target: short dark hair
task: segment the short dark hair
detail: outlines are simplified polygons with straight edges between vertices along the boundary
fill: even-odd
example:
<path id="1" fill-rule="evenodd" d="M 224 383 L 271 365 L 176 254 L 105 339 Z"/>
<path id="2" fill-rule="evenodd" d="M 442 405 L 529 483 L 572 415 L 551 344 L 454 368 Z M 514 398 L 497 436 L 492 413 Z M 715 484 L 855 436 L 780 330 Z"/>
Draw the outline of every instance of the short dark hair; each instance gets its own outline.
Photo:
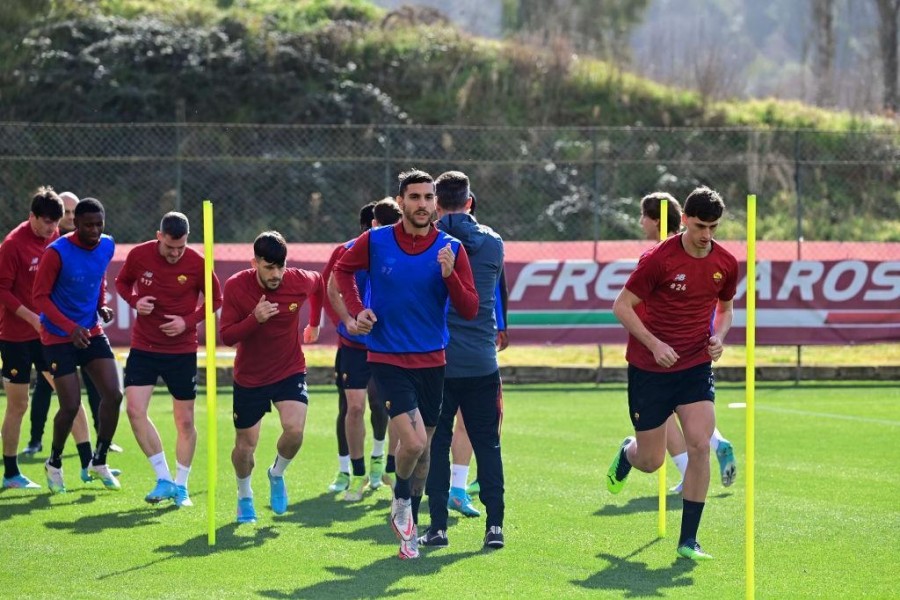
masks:
<path id="1" fill-rule="evenodd" d="M 279 232 L 273 230 L 260 233 L 255 240 L 253 246 L 254 254 L 257 259 L 262 259 L 269 263 L 280 266 L 284 266 L 287 254 L 287 245 L 285 240 Z"/>
<path id="2" fill-rule="evenodd" d="M 377 202 L 372 201 L 360 208 L 359 215 L 359 219 L 361 231 L 365 231 L 371 228 L 371 224 L 374 217 L 374 207 Z"/>
<path id="3" fill-rule="evenodd" d="M 32 199 L 30 211 L 36 218 L 48 218 L 52 220 L 57 220 L 61 219 L 64 213 L 64 204 L 57 194 L 51 186 L 41 186 L 35 192 Z"/>
<path id="4" fill-rule="evenodd" d="M 179 239 L 189 234 L 189 222 L 187 217 L 183 213 L 172 211 L 165 214 L 161 220 L 160 225 L 160 232 L 168 236 L 173 239 Z"/>
<path id="5" fill-rule="evenodd" d="M 402 218 L 402 212 L 397 203 L 393 198 L 387 197 L 376 203 L 373 210 L 373 218 L 382 226 L 395 224 Z"/>
<path id="6" fill-rule="evenodd" d="M 400 173 L 398 177 L 399 182 L 398 193 L 399 196 L 403 197 L 408 186 L 413 184 L 424 183 L 434 183 L 434 180 L 431 175 L 424 171 L 416 169 L 411 169 L 411 170 Z"/>
<path id="7" fill-rule="evenodd" d="M 105 210 L 100 201 L 94 198 L 84 198 L 77 203 L 74 210 L 74 216 L 78 217 L 84 214 L 93 213 L 102 213 L 105 217 Z"/>
<path id="8" fill-rule="evenodd" d="M 707 187 L 703 186 L 697 188 L 692 191 L 685 201 L 684 212 L 688 217 L 694 217 L 704 222 L 711 222 L 716 221 L 722 217 L 725 209 L 724 201 L 717 192 Z"/>
<path id="9" fill-rule="evenodd" d="M 447 171 L 439 176 L 435 181 L 435 186 L 437 198 L 437 203 L 442 209 L 452 211 L 458 211 L 463 209 L 470 196 L 470 184 L 468 176 L 464 173 L 460 171 Z"/>
<path id="10" fill-rule="evenodd" d="M 670 194 L 663 192 L 654 192 L 644 196 L 641 200 L 641 210 L 642 214 L 653 220 L 661 220 L 660 204 L 663 199 L 667 202 L 667 234 L 677 232 L 681 225 L 682 210 L 679 202 Z"/>

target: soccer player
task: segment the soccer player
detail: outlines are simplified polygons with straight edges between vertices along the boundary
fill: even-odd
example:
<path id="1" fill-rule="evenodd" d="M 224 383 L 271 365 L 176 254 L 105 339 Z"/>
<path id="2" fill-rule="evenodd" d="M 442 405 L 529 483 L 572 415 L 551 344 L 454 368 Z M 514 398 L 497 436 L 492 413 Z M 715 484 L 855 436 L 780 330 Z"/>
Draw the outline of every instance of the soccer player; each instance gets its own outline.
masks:
<path id="1" fill-rule="evenodd" d="M 705 186 L 694 190 L 686 199 L 682 221 L 686 228 L 684 233 L 668 238 L 644 254 L 613 304 L 614 314 L 629 332 L 627 348 L 629 414 L 636 433 L 623 441 L 607 473 L 607 487 L 611 493 L 620 493 L 632 466 L 648 473 L 656 471 L 665 459 L 666 421 L 673 412 L 678 415 L 683 429 L 689 457 L 683 488 L 683 514 L 677 552 L 679 556 L 696 560 L 712 559 L 697 543 L 697 534 L 709 485 L 709 441 L 715 426 L 714 400 L 715 392 L 711 362 L 720 359 L 724 348 L 723 341 L 731 326 L 738 275 L 736 258 L 712 239 L 726 208 L 719 194 Z M 708 319 L 716 309 L 711 333 Z M 642 304 L 645 308 L 639 315 L 635 308 Z"/>
<path id="2" fill-rule="evenodd" d="M 122 395 L 114 356 L 97 314 L 108 324 L 115 314 L 106 304 L 106 270 L 114 254 L 115 244 L 111 237 L 103 233 L 105 222 L 105 211 L 99 200 L 89 198 L 79 201 L 74 210 L 75 231 L 59 238 L 51 244 L 40 261 L 33 291 L 35 305 L 41 312 L 41 335 L 45 358 L 53 375 L 60 406 L 54 421 L 53 439 L 50 456 L 45 465 L 49 489 L 55 493 L 65 492 L 62 465 L 62 454 L 65 442 L 81 404 L 76 366 L 86 370 L 101 394 L 99 427 L 97 445 L 87 467 L 87 475 L 101 480 L 107 489 L 118 490 L 121 486 L 107 463 L 107 453 L 117 426 Z"/>
<path id="3" fill-rule="evenodd" d="M 446 347 L 448 340 L 447 320 L 448 298 L 462 318 L 473 319 L 478 311 L 478 299 L 467 254 L 458 240 L 432 226 L 435 201 L 433 177 L 423 171 L 413 170 L 401 174 L 397 202 L 403 214 L 401 221 L 394 226 L 377 228 L 363 234 L 335 265 L 334 276 L 349 314 L 347 326 L 367 335 L 368 359 L 378 391 L 388 404 L 391 432 L 399 438 L 396 453 L 396 477 L 390 522 L 400 541 L 400 559 L 418 558 L 417 521 L 419 505 L 428 473 L 430 441 L 439 416 L 443 386 Z M 364 306 L 354 275 L 359 270 L 369 271 L 369 304 Z"/>
<path id="4" fill-rule="evenodd" d="M 47 246 L 58 237 L 57 225 L 63 214 L 63 203 L 51 187 L 42 187 L 37 190 L 32 199 L 29 217 L 8 234 L 0 247 L 0 348 L 2 363 L 3 386 L 8 398 L 2 426 L 4 472 L 1 488 L 22 488 L 33 489 L 41 487 L 20 473 L 17 461 L 17 451 L 22 421 L 27 408 L 32 365 L 38 370 L 38 379 L 44 377 L 48 371 L 40 341 L 40 319 L 32 300 L 32 288 L 39 261 Z"/>
<path id="5" fill-rule="evenodd" d="M 189 224 L 187 217 L 179 212 L 170 212 L 163 216 L 155 239 L 136 246 L 129 252 L 115 283 L 119 296 L 138 312 L 132 331 L 131 346 L 125 368 L 124 383 L 128 416 L 137 441 L 155 471 L 156 485 L 144 499 L 151 504 L 171 498 L 178 507 L 192 506 L 187 486 L 188 478 L 196 446 L 197 434 L 194 423 L 194 404 L 196 396 L 197 352 L 198 342 L 197 325 L 205 319 L 205 307 L 199 300 L 205 293 L 204 256 L 188 246 Z M 172 477 L 158 432 L 148 415 L 149 403 L 158 377 L 163 379 L 173 399 L 173 413 L 176 429 L 176 477 Z M 222 303 L 218 278 L 213 272 L 212 297 L 214 310 L 218 310 Z"/>
<path id="6" fill-rule="evenodd" d="M 365 336 L 350 332 L 344 322 L 347 318 L 346 308 L 338 297 L 332 302 L 326 302 L 326 311 L 337 326 L 339 343 L 335 361 L 335 381 L 339 391 L 338 435 L 339 455 L 339 470 L 334 482 L 329 487 L 330 491 L 342 492 L 341 499 L 350 502 L 361 501 L 364 487 L 374 490 L 382 486 L 385 470 L 384 445 L 388 422 L 387 411 L 374 386 L 370 386 L 371 372 L 367 362 Z M 387 198 L 377 203 L 373 202 L 366 205 L 360 210 L 360 227 L 363 232 L 378 226 L 395 224 L 400 218 L 400 210 L 394 198 Z M 355 238 L 335 248 L 322 275 L 330 298 L 340 295 L 331 277 L 334 265 L 353 243 Z M 367 391 L 374 439 L 368 479 L 365 472 L 364 451 L 365 434 L 364 414 Z M 357 286 L 361 291 L 367 288 L 368 273 L 360 270 L 356 274 Z M 390 449 L 388 455 L 388 474 L 395 471 L 395 457 Z M 350 479 L 348 471 L 351 466 L 354 475 Z"/>
<path id="7" fill-rule="evenodd" d="M 286 266 L 287 244 L 278 231 L 264 231 L 254 241 L 251 268 L 236 273 L 227 280 L 224 287 L 220 332 L 224 344 L 238 347 L 234 365 L 233 400 L 233 417 L 236 433 L 232 459 L 238 485 L 237 523 L 251 523 L 256 521 L 251 480 L 262 417 L 275 406 L 279 413 L 282 430 L 274 462 L 267 472 L 270 485 L 270 502 L 273 512 L 278 515 L 286 513 L 288 501 L 284 477 L 284 471 L 297 454 L 302 444 L 308 403 L 305 360 L 300 341 L 299 314 L 301 306 L 309 299 L 310 305 L 309 325 L 303 330 L 303 344 L 317 341 L 324 297 L 324 287 L 319 273 Z"/>
<path id="8" fill-rule="evenodd" d="M 660 192 L 645 195 L 641 201 L 641 214 L 639 222 L 647 240 L 659 241 L 660 205 L 662 200 L 666 200 L 668 209 L 667 222 L 667 237 L 675 235 L 681 227 L 682 210 L 677 200 L 669 194 Z M 666 422 L 666 442 L 667 450 L 681 476 L 681 481 L 670 490 L 681 494 L 683 487 L 683 482 L 688 462 L 688 454 L 683 432 L 677 422 L 676 415 L 672 414 Z M 737 470 L 732 444 L 724 438 L 716 426 L 710 441 L 711 449 L 715 452 L 719 465 L 722 484 L 726 487 L 730 486 L 735 480 Z"/>
<path id="9" fill-rule="evenodd" d="M 449 456 L 454 420 L 458 411 L 463 415 L 470 441 L 478 462 L 480 497 L 486 508 L 487 516 L 484 546 L 497 549 L 503 548 L 504 482 L 499 433 L 500 425 L 500 376 L 497 355 L 496 291 L 503 268 L 504 248 L 502 238 L 490 228 L 478 223 L 468 212 L 471 202 L 468 177 L 460 171 L 449 171 L 439 176 L 435 183 L 439 220 L 436 228 L 459 239 L 468 253 L 479 302 L 475 319 L 462 318 L 453 307 L 447 316 L 450 339 L 446 349 L 447 362 L 440 416 L 431 444 L 432 465 L 428 475 L 426 490 L 428 495 L 431 521 L 428 529 L 418 542 L 427 546 L 448 546 L 447 528 L 451 470 Z"/>
<path id="10" fill-rule="evenodd" d="M 30 416 L 31 425 L 29 442 L 23 451 L 24 455 L 35 455 L 43 450 L 42 440 L 45 426 L 50 407 L 53 389 L 48 378 L 38 377 L 32 394 Z M 82 464 L 82 480 L 88 481 L 86 468 L 91 456 L 90 438 L 86 425 L 82 426 L 82 422 L 85 418 L 84 410 L 80 409 L 73 426 L 73 434 Z M 64 206 L 64 214 L 58 225 L 60 236 L 74 231 L 74 209 L 78 202 L 78 197 L 72 192 L 67 191 L 59 194 Z M 99 424 L 99 411 L 100 395 L 89 376 L 82 370 L 81 375 L 92 416 L 94 431 L 97 432 Z M 110 451 L 121 452 L 122 448 L 113 442 L 110 446 Z"/>

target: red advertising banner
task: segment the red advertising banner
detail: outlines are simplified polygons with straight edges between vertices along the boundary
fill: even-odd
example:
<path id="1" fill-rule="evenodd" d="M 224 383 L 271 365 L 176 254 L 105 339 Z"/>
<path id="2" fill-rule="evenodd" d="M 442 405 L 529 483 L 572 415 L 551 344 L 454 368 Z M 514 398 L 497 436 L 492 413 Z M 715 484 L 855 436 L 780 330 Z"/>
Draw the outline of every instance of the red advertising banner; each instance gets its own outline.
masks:
<path id="1" fill-rule="evenodd" d="M 900 243 L 876 243 L 786 242 L 760 242 L 757 246 L 757 345 L 862 344 L 900 341 Z M 516 343 L 554 344 L 625 343 L 626 333 L 612 314 L 612 303 L 648 243 L 639 241 L 620 242 L 562 242 L 556 243 L 510 242 L 506 243 L 506 271 L 509 290 L 509 326 Z M 746 246 L 742 242 L 722 242 L 740 261 L 741 278 L 735 303 L 735 320 L 727 342 L 741 345 L 745 338 Z M 248 244 L 225 244 L 217 246 L 215 269 L 222 282 L 237 271 L 248 267 L 253 248 Z M 328 244 L 291 244 L 287 264 L 321 271 L 334 246 Z M 118 316 L 106 330 L 114 346 L 127 346 L 135 312 L 116 296 L 112 284 L 110 301 Z M 116 276 L 131 246 L 120 246 L 108 273 L 111 280 Z M 335 341 L 333 328 L 323 323 L 321 344 Z"/>

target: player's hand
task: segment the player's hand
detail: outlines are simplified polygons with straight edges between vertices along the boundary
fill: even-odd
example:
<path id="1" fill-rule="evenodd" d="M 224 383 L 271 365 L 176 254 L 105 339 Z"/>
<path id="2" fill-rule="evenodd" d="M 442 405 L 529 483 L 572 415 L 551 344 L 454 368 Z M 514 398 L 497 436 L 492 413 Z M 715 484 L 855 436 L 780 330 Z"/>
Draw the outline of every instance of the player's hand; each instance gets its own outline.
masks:
<path id="1" fill-rule="evenodd" d="M 317 325 L 316 327 L 308 325 L 304 328 L 303 335 L 303 344 L 312 344 L 317 342 L 319 335 L 320 329 Z"/>
<path id="2" fill-rule="evenodd" d="M 109 323 L 113 320 L 114 316 L 114 310 L 107 306 L 104 306 L 97 310 L 99 314 L 104 323 Z"/>
<path id="3" fill-rule="evenodd" d="M 41 332 L 41 325 L 40 316 L 33 312 L 29 311 L 29 315 L 24 319 L 39 333 Z"/>
<path id="4" fill-rule="evenodd" d="M 509 341 L 508 332 L 504 330 L 505 331 L 498 331 L 496 342 L 496 348 L 499 353 L 504 350 L 509 346 Z"/>
<path id="5" fill-rule="evenodd" d="M 367 308 L 361 311 L 356 318 L 356 322 L 358 334 L 363 335 L 367 334 L 371 332 L 377 320 L 375 313 L 370 309 Z"/>
<path id="6" fill-rule="evenodd" d="M 135 307 L 138 314 L 139 315 L 145 316 L 149 314 L 154 310 L 155 306 L 155 302 L 156 298 L 152 296 L 144 296 L 137 300 Z"/>
<path id="7" fill-rule="evenodd" d="M 256 319 L 260 324 L 266 322 L 273 316 L 279 312 L 277 303 L 272 303 L 266 300 L 266 296 L 262 295 L 252 313 Z"/>
<path id="8" fill-rule="evenodd" d="M 441 268 L 441 273 L 443 278 L 449 277 L 454 268 L 456 257 L 452 250 L 451 244 L 447 243 L 439 252 L 438 258 Z"/>
<path id="9" fill-rule="evenodd" d="M 651 350 L 656 364 L 665 368 L 669 368 L 673 366 L 680 357 L 675 350 L 668 345 L 660 341 Z"/>
<path id="10" fill-rule="evenodd" d="M 717 336 L 711 336 L 709 339 L 708 346 L 707 350 L 713 361 L 717 361 L 722 355 L 724 350 L 724 345 L 721 339 Z"/>
<path id="11" fill-rule="evenodd" d="M 77 326 L 70 335 L 70 339 L 76 348 L 83 349 L 87 348 L 90 343 L 90 339 L 89 330 L 81 326 Z"/>
<path id="12" fill-rule="evenodd" d="M 351 335 L 359 335 L 360 333 L 358 328 L 356 319 L 350 316 L 343 322 L 346 328 Z"/>
<path id="13" fill-rule="evenodd" d="M 176 336 L 182 333 L 186 330 L 186 324 L 182 316 L 174 315 L 170 315 L 168 314 L 163 316 L 169 320 L 158 327 L 166 335 L 170 337 Z"/>

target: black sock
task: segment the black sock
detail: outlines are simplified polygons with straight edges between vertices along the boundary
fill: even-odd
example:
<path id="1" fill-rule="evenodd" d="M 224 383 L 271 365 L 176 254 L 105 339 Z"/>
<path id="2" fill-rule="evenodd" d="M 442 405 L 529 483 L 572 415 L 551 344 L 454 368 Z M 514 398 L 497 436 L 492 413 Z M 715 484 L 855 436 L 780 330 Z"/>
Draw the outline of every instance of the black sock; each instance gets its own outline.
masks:
<path id="1" fill-rule="evenodd" d="M 81 469 L 87 468 L 91 459 L 92 455 L 91 445 L 90 442 L 83 442 L 76 445 L 76 447 L 81 463 Z"/>
<path id="2" fill-rule="evenodd" d="M 107 460 L 107 453 L 111 444 L 111 440 L 98 439 L 96 448 L 91 459 L 94 465 L 105 465 Z"/>
<path id="3" fill-rule="evenodd" d="M 411 505 L 413 518 L 413 522 L 418 526 L 418 521 L 419 509 L 422 498 L 420 494 L 419 496 L 411 496 Z"/>
<path id="4" fill-rule="evenodd" d="M 62 467 L 62 458 L 63 448 L 58 448 L 52 445 L 50 455 L 48 461 L 49 465 L 53 467 L 58 469 Z"/>
<path id="5" fill-rule="evenodd" d="M 16 476 L 20 474 L 17 462 L 17 455 L 9 456 L 3 455 L 4 469 L 4 478 L 11 478 Z"/>
<path id="6" fill-rule="evenodd" d="M 394 490 L 394 494 L 395 498 L 402 499 L 410 499 L 410 490 L 409 479 L 404 479 L 397 476 L 395 485 Z"/>
<path id="7" fill-rule="evenodd" d="M 616 471 L 616 478 L 620 481 L 624 480 L 630 472 L 632 466 L 627 457 L 626 447 L 620 448 L 620 455 Z"/>
<path id="8" fill-rule="evenodd" d="M 698 530 L 705 502 L 696 502 L 684 499 L 683 504 L 681 531 L 679 542 L 679 546 L 683 544 L 690 539 L 696 540 Z"/>
<path id="9" fill-rule="evenodd" d="M 360 458 L 356 459 L 351 458 L 352 472 L 353 476 L 361 476 L 365 475 L 365 462 L 364 458 Z"/>
<path id="10" fill-rule="evenodd" d="M 395 473 L 396 471 L 395 456 L 391 454 L 388 454 L 386 463 L 385 472 L 388 473 Z"/>

